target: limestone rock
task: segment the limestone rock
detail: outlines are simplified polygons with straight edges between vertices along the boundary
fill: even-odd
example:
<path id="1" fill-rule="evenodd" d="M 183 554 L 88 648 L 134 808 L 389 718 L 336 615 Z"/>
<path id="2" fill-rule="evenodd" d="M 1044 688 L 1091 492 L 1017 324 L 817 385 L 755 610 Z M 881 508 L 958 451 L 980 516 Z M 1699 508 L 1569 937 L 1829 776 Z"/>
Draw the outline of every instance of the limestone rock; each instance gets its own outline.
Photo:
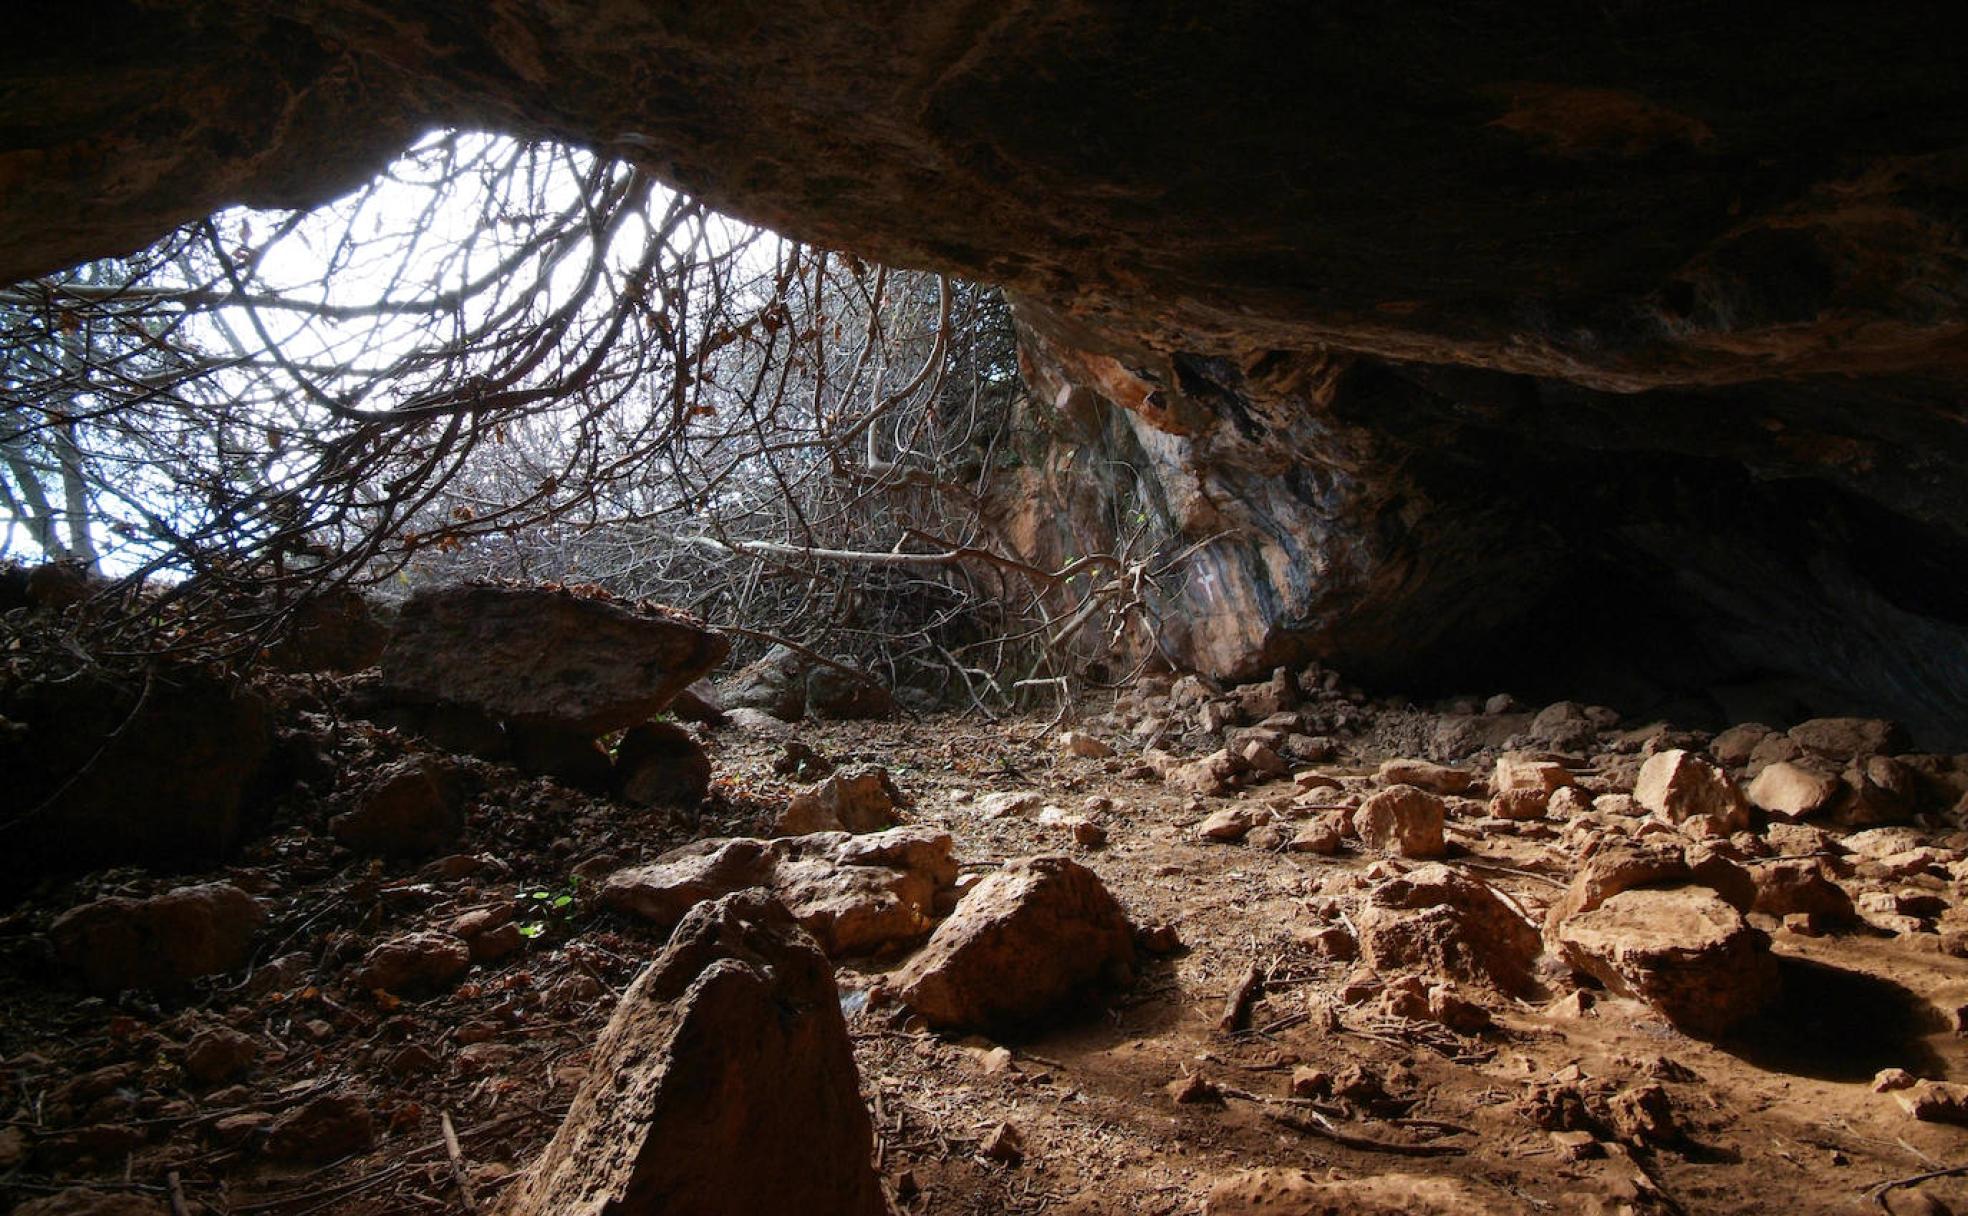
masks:
<path id="1" fill-rule="evenodd" d="M 1249 771 L 1249 765 L 1243 758 L 1226 749 L 1217 751 L 1198 760 L 1176 766 L 1165 775 L 1165 782 L 1174 789 L 1205 796 L 1220 796 L 1230 791 Z"/>
<path id="2" fill-rule="evenodd" d="M 1678 1028 L 1701 1037 L 1718 1037 L 1763 1009 L 1776 995 L 1780 982 L 1767 935 L 1749 926 L 1739 911 L 1705 886 L 1630 888 L 1607 899 L 1596 908 L 1566 918 L 1557 931 L 1555 945 L 1570 966 L 1599 980 L 1613 991 L 1645 1002 Z"/>
<path id="3" fill-rule="evenodd" d="M 1773 818 L 1788 822 L 1797 822 L 1824 812 L 1834 805 L 1843 790 L 1837 778 L 1788 762 L 1775 762 L 1762 769 L 1750 784 L 1747 793 L 1748 800 Z"/>
<path id="4" fill-rule="evenodd" d="M 361 853 L 392 858 L 425 857 L 455 844 L 464 826 L 458 777 L 452 766 L 429 757 L 415 755 L 382 768 L 358 797 L 355 808 L 331 818 L 330 829 L 337 841 Z"/>
<path id="5" fill-rule="evenodd" d="M 1753 911 L 1777 917 L 1801 914 L 1810 917 L 1813 924 L 1828 927 L 1851 924 L 1857 917 L 1851 896 L 1826 874 L 1824 864 L 1817 858 L 1793 858 L 1764 862 L 1747 868 L 1757 885 Z"/>
<path id="6" fill-rule="evenodd" d="M 1408 785 L 1437 795 L 1456 796 L 1464 794 L 1470 787 L 1475 777 L 1465 770 L 1416 759 L 1392 759 L 1382 763 L 1376 773 L 1376 780 L 1383 785 Z"/>
<path id="7" fill-rule="evenodd" d="M 1258 825 L 1269 822 L 1272 817 L 1271 812 L 1263 808 L 1241 805 L 1236 805 L 1217 810 L 1207 817 L 1196 829 L 1197 835 L 1205 840 L 1222 843 L 1234 843 L 1242 840 Z"/>
<path id="8" fill-rule="evenodd" d="M 1968 1125 L 1968 1085 L 1928 1080 L 1915 1080 L 1910 1084 L 1893 1089 L 1895 1098 L 1906 1112 L 1917 1120 L 1962 1125 Z"/>
<path id="9" fill-rule="evenodd" d="M 796 792 L 774 826 L 776 835 L 802 835 L 818 832 L 874 832 L 893 826 L 897 820 L 895 809 L 902 798 L 887 769 L 874 765 L 862 765 L 841 769 L 816 784 Z"/>
<path id="10" fill-rule="evenodd" d="M 1544 949 L 1539 930 L 1484 881 L 1446 865 L 1432 863 L 1374 886 L 1356 918 L 1361 948 L 1374 968 L 1385 973 L 1411 968 L 1487 986 L 1517 996 L 1529 990 L 1536 960 Z"/>
<path id="11" fill-rule="evenodd" d="M 1487 805 L 1488 814 L 1494 818 L 1517 821 L 1542 819 L 1546 817 L 1550 802 L 1556 796 L 1538 788 L 1516 788 L 1501 791 L 1493 795 Z"/>
<path id="12" fill-rule="evenodd" d="M 426 931 L 401 935 L 377 944 L 368 952 L 352 977 L 359 987 L 401 995 L 419 994 L 444 988 L 462 976 L 472 962 L 470 946 L 448 933 Z"/>
<path id="13" fill-rule="evenodd" d="M 1637 804 L 1677 825 L 1694 816 L 1707 817 L 1723 834 L 1747 829 L 1749 825 L 1748 806 L 1730 775 L 1700 757 L 1678 748 L 1651 755 L 1642 767 L 1633 795 Z"/>
<path id="14" fill-rule="evenodd" d="M 1115 755 L 1112 747 L 1100 739 L 1081 731 L 1071 730 L 1061 733 L 1057 740 L 1061 750 L 1072 756 L 1091 759 L 1103 759 Z"/>
<path id="15" fill-rule="evenodd" d="M 589 1075 L 554 1138 L 498 1208 L 500 1216 L 657 1215 L 661 1213 L 825 1212 L 839 1216 L 887 1216 L 887 1205 L 872 1160 L 874 1140 L 830 964 L 783 907 L 759 892 L 741 892 L 704 904 L 685 917 L 658 958 L 628 989 L 596 1045 Z"/>
<path id="16" fill-rule="evenodd" d="M 1749 912 L 1755 900 L 1755 882 L 1746 869 L 1704 845 L 1664 839 L 1608 841 L 1596 849 L 1578 869 L 1565 893 L 1549 909 L 1545 927 L 1549 937 L 1566 918 L 1595 909 L 1618 893 L 1642 887 L 1694 883 L 1708 887 L 1738 911 Z"/>
<path id="17" fill-rule="evenodd" d="M 730 643 L 687 616 L 666 610 L 639 610 L 628 605 L 549 589 L 467 585 L 420 592 L 404 604 L 394 635 L 382 658 L 383 687 L 389 694 L 414 702 L 448 702 L 470 706 L 510 722 L 557 728 L 592 736 L 642 723 L 726 657 Z"/>
<path id="18" fill-rule="evenodd" d="M 127 988 L 175 989 L 199 977 L 229 972 L 247 962 L 254 936 L 266 917 L 262 907 L 241 889 L 221 882 L 178 888 L 145 900 L 111 896 L 67 911 L 49 929 L 58 961 L 77 975 L 91 991 L 108 994 Z"/>
<path id="19" fill-rule="evenodd" d="M 1444 835 L 1446 809 L 1440 798 L 1410 786 L 1396 785 L 1380 791 L 1368 798 L 1354 813 L 1353 823 L 1363 847 L 1374 851 L 1412 858 L 1428 858 L 1442 856 L 1446 850 Z"/>
<path id="20" fill-rule="evenodd" d="M 1570 771 L 1556 762 L 1539 760 L 1513 753 L 1499 757 L 1494 768 L 1491 783 L 1492 794 L 1497 794 L 1520 789 L 1538 790 L 1547 794 L 1565 786 L 1575 784 Z"/>
<path id="21" fill-rule="evenodd" d="M 661 929 L 676 925 L 696 905 L 748 887 L 772 890 L 831 956 L 867 953 L 920 941 L 935 926 L 937 899 L 955 883 L 957 871 L 949 835 L 923 827 L 905 827 L 861 835 L 833 832 L 765 841 L 746 838 L 698 841 L 668 853 L 649 864 L 621 869 L 603 880 L 599 897 L 605 906 L 646 919 Z"/>
<path id="22" fill-rule="evenodd" d="M 1787 732 L 1788 738 L 1806 751 L 1842 764 L 1876 755 L 1907 751 L 1906 733 L 1895 723 L 1886 720 L 1845 717 L 1813 719 L 1799 724 Z"/>
<path id="23" fill-rule="evenodd" d="M 634 805 L 691 808 L 701 803 L 710 788 L 711 760 L 690 732 L 672 723 L 646 722 L 629 729 L 616 747 L 612 770 L 612 788 L 617 797 Z"/>
<path id="24" fill-rule="evenodd" d="M 1215 1183 L 1203 1205 L 1204 1216 L 1462 1216 L 1479 1212 L 1505 1216 L 1522 1216 L 1528 1209 L 1489 1188 L 1478 1190 L 1450 1178 L 1392 1173 L 1342 1181 L 1321 1180 L 1299 1169 L 1273 1168 L 1243 1172 Z"/>
<path id="25" fill-rule="evenodd" d="M 1134 957 L 1133 931 L 1123 911 L 1093 872 L 1063 856 L 1042 856 L 1011 862 L 972 889 L 919 953 L 891 978 L 902 1001 L 935 1027 L 984 1029 L 1027 1025 L 1060 1012 L 1092 991 L 1131 980 Z"/>

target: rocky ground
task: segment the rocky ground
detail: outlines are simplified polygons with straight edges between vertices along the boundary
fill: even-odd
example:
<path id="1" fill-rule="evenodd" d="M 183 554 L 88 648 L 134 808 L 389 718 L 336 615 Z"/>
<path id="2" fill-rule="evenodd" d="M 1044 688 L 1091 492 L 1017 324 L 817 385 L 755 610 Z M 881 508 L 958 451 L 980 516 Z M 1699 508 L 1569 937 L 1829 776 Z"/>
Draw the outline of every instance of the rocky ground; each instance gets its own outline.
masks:
<path id="1" fill-rule="evenodd" d="M 813 941 L 757 948 L 783 975 L 819 945 L 832 969 L 887 1199 L 905 1213 L 1582 1212 L 1943 1212 L 1968 1206 L 1968 1089 L 1960 1084 L 1968 1019 L 1967 758 L 1908 754 L 1891 724 L 1848 719 L 1700 734 L 1575 705 L 1374 702 L 1315 668 L 1235 689 L 1164 676 L 1085 702 L 1069 722 L 951 717 L 790 725 L 751 710 L 691 731 L 712 762 L 708 796 L 689 811 L 646 797 L 588 793 L 379 724 L 365 676 L 268 678 L 284 751 L 310 758 L 231 863 L 168 871 L 125 866 L 13 883 L 0 927 L 0 1205 L 24 1213 L 351 1213 L 531 1209 L 552 1186 L 526 1175 L 599 1068 L 630 1069 L 602 1034 L 620 1000 L 671 936 L 745 934 L 686 914 L 701 901 L 753 886 L 771 890 Z M 727 1077 L 682 1115 L 694 1127 L 778 1079 Z M 741 1147 L 761 1161 L 806 1143 L 791 1134 Z M 754 1039 L 711 1026 L 713 1051 Z"/>

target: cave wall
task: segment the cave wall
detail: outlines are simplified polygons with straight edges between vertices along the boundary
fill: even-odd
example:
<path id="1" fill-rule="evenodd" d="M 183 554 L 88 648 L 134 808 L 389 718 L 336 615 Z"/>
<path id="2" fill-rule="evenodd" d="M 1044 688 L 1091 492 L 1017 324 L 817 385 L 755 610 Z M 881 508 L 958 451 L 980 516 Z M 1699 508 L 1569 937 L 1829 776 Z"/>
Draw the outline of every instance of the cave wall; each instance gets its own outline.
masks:
<path id="1" fill-rule="evenodd" d="M 1551 667 L 1686 688 L 1809 686 L 1947 729 L 1968 730 L 1961 644 L 1968 361 L 1968 11 L 1955 4 L 1509 4 L 1496 0 L 1178 4 L 953 0 L 294 0 L 110 0 L 13 14 L 0 49 L 0 281 L 131 248 L 220 204 L 305 205 L 344 190 L 427 126 L 458 124 L 575 140 L 630 158 L 719 207 L 817 242 L 1004 283 L 1020 299 L 1036 407 L 1080 419 L 1077 446 L 1043 457 L 1059 520 L 1006 519 L 1034 551 L 1124 513 L 1115 478 L 1072 471 L 1131 461 L 1130 483 L 1177 536 L 1227 535 L 1201 551 L 1163 629 L 1174 655 L 1227 674 L 1310 653 L 1393 680 L 1475 679 L 1500 647 L 1564 637 Z"/>

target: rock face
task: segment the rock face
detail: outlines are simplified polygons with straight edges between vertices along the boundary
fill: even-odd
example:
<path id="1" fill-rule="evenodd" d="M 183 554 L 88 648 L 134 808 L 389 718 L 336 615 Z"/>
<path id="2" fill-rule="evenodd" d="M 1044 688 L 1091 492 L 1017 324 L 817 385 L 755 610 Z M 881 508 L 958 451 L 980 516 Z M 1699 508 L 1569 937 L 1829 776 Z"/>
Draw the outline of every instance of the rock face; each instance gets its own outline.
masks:
<path id="1" fill-rule="evenodd" d="M 1779 982 L 1775 958 L 1768 952 L 1768 936 L 1748 925 L 1741 912 L 1704 886 L 1634 888 L 1615 895 L 1591 911 L 1566 918 L 1557 935 L 1557 947 L 1571 966 L 1595 977 L 1615 992 L 1644 1001 L 1680 1029 L 1705 1037 L 1719 1036 L 1763 1009 L 1777 994 Z"/>
<path id="2" fill-rule="evenodd" d="M 56 919 L 50 930 L 58 960 L 78 975 L 85 986 L 98 993 L 113 993 L 126 988 L 172 989 L 201 977 L 227 972 L 246 963 L 254 936 L 266 917 L 259 904 L 243 891 L 226 883 L 182 887 L 142 901 L 114 896 L 72 909 Z"/>
<path id="3" fill-rule="evenodd" d="M 462 704 L 509 722 L 594 736 L 643 722 L 726 657 L 729 642 L 681 614 L 634 610 L 626 605 L 540 588 L 463 586 L 422 593 L 405 603 L 382 663 L 384 690 L 407 700 Z"/>
<path id="4" fill-rule="evenodd" d="M 497 1210 L 504 1216 L 655 1216 L 659 1213 L 822 1212 L 844 1216 L 886 1216 L 888 1209 L 872 1160 L 874 1140 L 829 962 L 783 908 L 760 893 L 746 891 L 701 906 L 681 922 L 664 951 L 627 991 L 594 1051 L 594 1067 L 554 1139 Z"/>
<path id="5" fill-rule="evenodd" d="M 807 0 L 706 10 L 554 0 L 474 7 L 327 0 L 272 15 L 245 0 L 137 6 L 105 24 L 78 10 L 37 23 L 6 46 L 0 282 L 128 248 L 227 202 L 298 205 L 341 193 L 419 130 L 448 123 L 560 137 L 628 157 L 711 203 L 826 245 L 1003 282 L 1020 298 L 1026 368 L 1055 439 L 998 488 L 1003 529 L 1034 559 L 1054 556 L 1119 503 L 1201 548 L 1163 616 L 1168 649 L 1218 673 L 1259 674 L 1295 657 L 1340 658 L 1349 672 L 1424 673 L 1534 650 L 1558 671 L 1643 693 L 1769 670 L 1810 678 L 1820 699 L 1879 702 L 1929 730 L 1958 729 L 1968 666 L 1961 559 L 1968 546 L 1967 432 L 1954 409 L 1966 369 L 1959 215 L 1968 91 L 1955 57 L 1959 18 L 1947 5 L 1855 6 L 1788 23 L 1747 8 L 1703 15 L 1621 6 L 1557 27 L 1499 0 L 1344 8 L 1235 2 L 1198 14 L 1080 0 L 1032 21 L 984 21 L 953 0 L 877 10 Z"/>
<path id="6" fill-rule="evenodd" d="M 936 1028 L 1016 1028 L 1067 1010 L 1078 998 L 1131 979 L 1134 956 L 1133 931 L 1124 912 L 1092 871 L 1064 857 L 1044 856 L 1012 862 L 971 889 L 922 950 L 891 978 L 902 1001 Z"/>

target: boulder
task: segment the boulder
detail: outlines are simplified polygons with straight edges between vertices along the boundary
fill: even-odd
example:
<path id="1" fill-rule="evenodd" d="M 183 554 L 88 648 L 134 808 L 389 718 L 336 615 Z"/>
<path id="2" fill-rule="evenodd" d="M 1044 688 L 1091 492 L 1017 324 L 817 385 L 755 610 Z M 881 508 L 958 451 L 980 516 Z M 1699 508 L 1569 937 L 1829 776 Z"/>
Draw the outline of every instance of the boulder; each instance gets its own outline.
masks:
<path id="1" fill-rule="evenodd" d="M 1751 782 L 1747 791 L 1748 801 L 1774 819 L 1786 822 L 1796 822 L 1825 812 L 1835 804 L 1843 791 L 1839 779 L 1787 761 L 1778 761 L 1765 766 Z"/>
<path id="2" fill-rule="evenodd" d="M 1608 989 L 1648 1004 L 1677 1028 L 1700 1037 L 1718 1037 L 1762 1010 L 1778 994 L 1779 976 L 1767 935 L 1749 925 L 1741 912 L 1708 887 L 1684 885 L 1623 890 L 1588 911 L 1565 918 L 1554 937 L 1557 950 L 1570 966 L 1601 981 Z"/>
<path id="3" fill-rule="evenodd" d="M 111 896 L 67 911 L 49 929 L 57 960 L 93 992 L 111 994 L 129 988 L 169 990 L 204 976 L 225 973 L 244 965 L 250 955 L 253 937 L 266 918 L 261 906 L 242 890 L 224 882 L 178 888 L 145 900 Z"/>
<path id="4" fill-rule="evenodd" d="M 625 993 L 593 1051 L 593 1064 L 560 1129 L 497 1210 L 504 1216 L 571 1216 L 576 1213 L 648 1216 L 670 1213 L 816 1212 L 839 1216 L 887 1216 L 888 1208 L 873 1161 L 874 1139 L 830 963 L 784 908 L 759 891 L 730 894 L 696 909 L 679 924 L 662 952 Z"/>
<path id="5" fill-rule="evenodd" d="M 330 831 L 338 842 L 363 854 L 394 858 L 426 857 L 455 844 L 464 828 L 459 777 L 455 767 L 430 757 L 414 756 L 393 763 L 380 770 L 359 795 L 354 808 L 330 819 Z"/>
<path id="6" fill-rule="evenodd" d="M 887 770 L 877 765 L 858 765 L 839 770 L 817 783 L 795 792 L 774 826 L 775 835 L 790 836 L 824 832 L 864 833 L 883 830 L 897 823 L 896 808 L 903 799 Z"/>
<path id="7" fill-rule="evenodd" d="M 401 995 L 427 993 L 445 988 L 462 976 L 472 962 L 471 949 L 466 942 L 448 933 L 423 931 L 398 936 L 380 943 L 369 951 L 353 974 L 353 980 L 359 987 Z"/>
<path id="8" fill-rule="evenodd" d="M 167 668 L 139 680 L 86 671 L 72 679 L 0 684 L 0 716 L 26 729 L 0 733 L 0 874 L 67 872 L 110 863 L 211 865 L 220 861 L 246 837 L 248 811 L 260 790 L 274 746 L 273 715 L 267 700 L 251 687 L 196 668 Z"/>
<path id="9" fill-rule="evenodd" d="M 877 680 L 859 671 L 849 672 L 821 664 L 815 664 L 807 676 L 805 684 L 805 708 L 812 717 L 829 720 L 862 720 L 891 718 L 897 713 L 897 704 L 889 690 Z"/>
<path id="10" fill-rule="evenodd" d="M 1732 768 L 1741 767 L 1749 762 L 1757 746 L 1770 736 L 1778 733 L 1771 727 L 1758 723 L 1743 723 L 1729 728 L 1716 735 L 1710 742 L 1709 751 L 1719 764 Z"/>
<path id="11" fill-rule="evenodd" d="M 1787 733 L 1789 739 L 1807 752 L 1843 764 L 1877 755 L 1908 751 L 1908 741 L 1904 730 L 1895 723 L 1887 720 L 1845 717 L 1812 719 L 1791 728 Z"/>
<path id="12" fill-rule="evenodd" d="M 390 628 L 380 620 L 367 598 L 354 590 L 332 589 L 300 600 L 290 609 L 282 636 L 265 653 L 269 663 L 282 671 L 347 673 L 361 670 L 377 664 L 390 637 Z"/>
<path id="13" fill-rule="evenodd" d="M 1458 796 L 1468 791 L 1474 779 L 1474 775 L 1465 770 L 1416 759 L 1391 759 L 1382 763 L 1376 773 L 1376 780 L 1383 785 L 1408 785 L 1437 795 Z"/>
<path id="14" fill-rule="evenodd" d="M 617 798 L 634 805 L 691 808 L 702 802 L 710 787 L 711 765 L 708 755 L 689 731 L 670 723 L 645 722 L 627 730 L 616 747 L 612 770 L 611 788 Z"/>
<path id="15" fill-rule="evenodd" d="M 726 657 L 729 641 L 684 614 L 545 588 L 465 585 L 420 592 L 404 604 L 381 664 L 384 692 L 412 703 L 447 702 L 469 706 L 508 722 L 556 729 L 593 737 L 645 721 Z"/>
<path id="16" fill-rule="evenodd" d="M 1649 757 L 1641 769 L 1632 795 L 1637 804 L 1676 825 L 1696 816 L 1705 817 L 1722 835 L 1748 829 L 1750 820 L 1748 805 L 1731 776 L 1715 765 L 1690 752 L 1672 748 Z"/>
<path id="17" fill-rule="evenodd" d="M 1546 819 L 1551 802 L 1557 796 L 1538 788 L 1517 788 L 1498 792 L 1491 797 L 1486 807 L 1488 815 L 1493 818 L 1517 821 Z M 1574 787 L 1565 787 L 1568 792 Z"/>
<path id="18" fill-rule="evenodd" d="M 1447 808 L 1440 798 L 1411 786 L 1397 785 L 1380 791 L 1368 798 L 1353 814 L 1353 824 L 1364 849 L 1411 858 L 1441 857 L 1446 851 L 1444 835 Z"/>
<path id="19" fill-rule="evenodd" d="M 1042 856 L 1011 862 L 970 890 L 921 951 L 890 978 L 902 1001 L 934 1027 L 988 1029 L 1025 1026 L 1062 1012 L 1092 992 L 1131 980 L 1134 957 L 1134 934 L 1123 910 L 1092 871 L 1063 856 Z"/>
<path id="20" fill-rule="evenodd" d="M 1371 965 L 1380 972 L 1415 969 L 1479 984 L 1513 996 L 1527 992 L 1543 945 L 1538 928 L 1487 883 L 1450 866 L 1432 863 L 1378 884 L 1370 892 L 1355 919 L 1361 947 Z"/>
<path id="21" fill-rule="evenodd" d="M 958 873 L 950 835 L 924 827 L 903 827 L 860 835 L 830 832 L 766 841 L 746 838 L 698 841 L 664 855 L 652 863 L 619 870 L 602 882 L 599 896 L 605 906 L 648 920 L 662 930 L 677 925 L 694 906 L 754 886 L 772 891 L 829 955 L 838 957 L 876 952 L 919 942 L 935 927 L 938 898 L 954 886 Z"/>
<path id="22" fill-rule="evenodd" d="M 785 646 L 774 646 L 763 656 L 715 686 L 719 702 L 726 712 L 741 709 L 760 712 L 784 723 L 802 720 L 806 711 L 806 660 Z"/>
<path id="23" fill-rule="evenodd" d="M 1492 1188 L 1477 1189 L 1455 1179 L 1393 1173 L 1336 1181 L 1291 1168 L 1269 1168 L 1238 1173 L 1213 1185 L 1203 1205 L 1204 1216 L 1464 1216 L 1477 1212 L 1503 1216 L 1520 1216 L 1530 1210 Z"/>

